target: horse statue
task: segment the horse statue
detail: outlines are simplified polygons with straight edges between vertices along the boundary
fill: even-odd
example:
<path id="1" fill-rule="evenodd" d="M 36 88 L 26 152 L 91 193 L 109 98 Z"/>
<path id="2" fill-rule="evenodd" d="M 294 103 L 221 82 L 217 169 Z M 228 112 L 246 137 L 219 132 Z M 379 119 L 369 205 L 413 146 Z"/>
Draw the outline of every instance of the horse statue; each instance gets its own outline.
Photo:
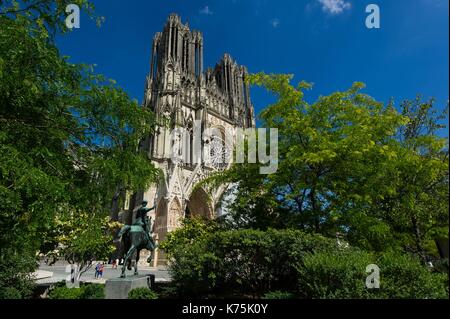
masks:
<path id="1" fill-rule="evenodd" d="M 155 206 L 151 208 L 146 207 L 148 202 L 144 200 L 141 207 L 138 209 L 135 221 L 132 225 L 126 225 L 122 227 L 118 235 L 121 240 L 125 254 L 120 278 L 126 278 L 125 272 L 126 268 L 131 271 L 131 263 L 133 259 L 135 260 L 134 271 L 134 275 L 138 275 L 138 263 L 140 256 L 140 252 L 143 248 L 148 250 L 152 253 L 146 261 L 150 264 L 153 253 L 156 248 L 156 245 L 151 235 L 151 219 L 148 218 L 147 213 L 155 208 Z"/>

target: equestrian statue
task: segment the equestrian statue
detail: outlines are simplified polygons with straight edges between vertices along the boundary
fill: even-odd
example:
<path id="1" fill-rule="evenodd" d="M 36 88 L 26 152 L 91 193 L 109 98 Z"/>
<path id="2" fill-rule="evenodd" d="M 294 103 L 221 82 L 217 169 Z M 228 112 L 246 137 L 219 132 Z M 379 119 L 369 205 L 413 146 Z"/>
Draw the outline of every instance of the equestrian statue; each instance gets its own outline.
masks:
<path id="1" fill-rule="evenodd" d="M 132 266 L 131 264 L 133 259 L 135 260 L 134 269 L 134 275 L 138 275 L 138 263 L 140 256 L 140 252 L 143 248 L 149 250 L 151 253 L 147 260 L 150 264 L 153 253 L 156 247 L 156 245 L 151 234 L 151 218 L 147 217 L 147 213 L 156 207 L 147 208 L 148 201 L 144 200 L 141 207 L 137 211 L 136 217 L 134 223 L 131 225 L 126 225 L 122 227 L 118 235 L 121 240 L 125 254 L 120 278 L 126 278 L 125 272 L 126 268 L 131 271 Z"/>

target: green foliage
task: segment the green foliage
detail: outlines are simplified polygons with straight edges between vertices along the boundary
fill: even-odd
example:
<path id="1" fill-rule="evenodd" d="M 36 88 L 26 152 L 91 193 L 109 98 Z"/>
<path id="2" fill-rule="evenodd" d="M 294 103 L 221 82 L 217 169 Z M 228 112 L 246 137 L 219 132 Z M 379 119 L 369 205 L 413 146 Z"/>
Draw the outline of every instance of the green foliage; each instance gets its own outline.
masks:
<path id="1" fill-rule="evenodd" d="M 56 261 L 60 258 L 63 258 L 70 263 L 78 265 L 78 271 L 79 277 L 92 266 L 93 261 L 98 260 L 104 260 L 108 258 L 115 248 L 112 242 L 111 229 L 116 223 L 109 222 L 109 217 L 101 218 L 80 212 L 73 212 L 66 214 L 61 214 L 56 218 L 54 228 L 52 231 L 52 237 L 60 244 L 57 248 L 48 252 L 46 255 L 49 259 L 51 263 Z"/>
<path id="2" fill-rule="evenodd" d="M 366 288 L 365 284 L 368 273 L 366 273 L 366 266 L 374 263 L 375 259 L 371 254 L 365 252 L 346 249 L 334 252 L 320 252 L 309 254 L 305 257 L 303 263 L 298 267 L 299 281 L 299 290 L 301 295 L 306 298 L 324 298 L 329 299 L 336 298 L 340 299 L 345 298 L 366 298 L 370 297 L 370 291 Z"/>
<path id="3" fill-rule="evenodd" d="M 165 251 L 170 254 L 177 249 L 182 246 L 189 245 L 193 244 L 199 240 L 220 229 L 220 227 L 216 221 L 212 221 L 205 218 L 199 217 L 195 217 L 191 218 L 187 218 L 182 220 L 182 227 L 179 228 L 172 232 L 168 233 L 167 239 L 158 246 Z"/>
<path id="4" fill-rule="evenodd" d="M 448 238 L 448 216 L 449 208 L 448 203 L 449 193 L 448 164 L 448 138 L 442 138 L 437 135 L 438 131 L 446 127 L 448 107 L 444 112 L 439 113 L 434 105 L 434 100 L 423 101 L 418 97 L 414 100 L 407 100 L 402 103 L 400 108 L 403 116 L 408 119 L 407 124 L 400 127 L 397 133 L 397 139 L 400 143 L 397 160 L 386 166 L 384 183 L 391 187 L 392 192 L 386 194 L 377 201 L 372 209 L 372 214 L 390 225 L 397 243 L 407 250 L 418 255 L 424 262 L 431 258 L 435 258 L 438 254 L 435 243 L 435 238 Z"/>
<path id="5" fill-rule="evenodd" d="M 66 12 L 66 6 L 70 4 L 75 4 L 79 6 L 81 10 L 88 14 L 91 18 L 95 18 L 98 26 L 104 19 L 103 17 L 94 17 L 94 11 L 95 7 L 89 0 L 49 0 L 43 1 L 25 0 L 21 1 L 13 0 L 2 0 L 0 3 L 0 16 L 4 16 L 13 19 L 25 19 L 36 28 L 48 36 L 54 35 L 57 31 L 63 33 L 70 31 L 65 24 Z"/>
<path id="6" fill-rule="evenodd" d="M 70 288 L 66 286 L 65 287 L 65 283 L 61 283 L 63 284 L 59 284 L 50 291 L 48 297 L 51 299 L 105 299 L 104 289 L 104 285 L 98 284 L 84 284 L 77 288 Z"/>
<path id="7" fill-rule="evenodd" d="M 65 255 L 82 255 L 96 247 L 95 256 L 108 254 L 110 236 L 104 228 L 103 217 L 110 215 L 111 201 L 116 193 L 144 189 L 157 178 L 157 170 L 153 167 L 145 154 L 136 151 L 140 141 L 151 132 L 153 116 L 150 110 L 141 107 L 111 80 L 94 73 L 92 66 L 71 64 L 68 57 L 61 56 L 54 41 L 56 32 L 67 31 L 64 22 L 66 17 L 65 6 L 70 3 L 78 4 L 81 9 L 91 13 L 94 7 L 86 0 L 14 1 L 0 1 L 0 242 L 0 261 L 5 263 L 16 254 L 27 260 L 35 257 L 38 250 L 44 253 L 55 249 L 62 234 L 58 232 L 59 222 L 80 214 L 83 225 L 78 224 L 65 228 L 70 245 L 63 246 L 71 251 Z M 8 288 L 21 285 L 11 277 L 2 279 Z M 18 273 L 22 274 L 30 268 L 17 269 L 23 264 L 17 263 L 15 268 Z"/>
<path id="8" fill-rule="evenodd" d="M 448 298 L 448 280 L 447 276 L 439 273 L 433 273 L 416 259 L 404 254 L 389 252 L 377 257 L 373 254 L 358 250 L 348 249 L 342 251 L 313 253 L 308 255 L 303 259 L 303 264 L 298 266 L 299 284 L 299 294 L 306 298 L 329 298 L 350 299 L 383 298 L 390 299 L 394 298 L 421 299 Z M 367 289 L 365 284 L 368 274 L 365 267 L 370 264 L 376 264 L 380 270 L 380 289 Z"/>
<path id="9" fill-rule="evenodd" d="M 128 295 L 128 299 L 158 299 L 158 295 L 154 292 L 148 288 L 142 287 L 138 288 L 136 288 L 131 290 Z"/>
<path id="10" fill-rule="evenodd" d="M 170 234 L 162 246 L 171 261 L 170 269 L 180 294 L 189 293 L 193 295 L 274 296 L 292 292 L 308 298 L 439 298 L 447 296 L 445 275 L 430 272 L 418 261 L 404 255 L 383 254 L 379 259 L 373 253 L 401 249 L 420 257 L 422 263 L 437 256 L 434 238 L 448 238 L 448 140 L 436 136 L 445 115 L 436 114 L 433 101 L 404 101 L 398 112 L 392 103 L 385 105 L 362 93 L 363 84 L 357 82 L 348 90 L 321 97 L 312 104 L 304 100 L 304 92 L 312 86 L 304 82 L 295 87 L 290 84 L 292 76 L 259 74 L 250 77 L 251 84 L 263 86 L 276 96 L 277 101 L 263 110 L 260 116 L 264 127 L 278 128 L 279 134 L 279 157 L 277 173 L 269 175 L 259 175 L 260 164 L 239 164 L 208 179 L 210 184 L 234 183 L 236 199 L 223 223 L 229 230 L 213 222 L 190 220 L 180 229 Z M 26 298 L 31 294 L 32 284 L 29 275 L 36 267 L 35 257 L 38 250 L 61 256 L 88 269 L 92 260 L 107 256 L 111 249 L 110 223 L 105 218 L 110 212 L 111 199 L 119 193 L 144 189 L 159 175 L 144 153 L 136 152 L 140 141 L 151 133 L 153 114 L 140 106 L 112 81 L 94 73 L 92 66 L 72 64 L 58 52 L 54 38 L 56 32 L 65 32 L 65 5 L 75 3 L 92 15 L 93 7 L 87 0 L 18 1 L 7 0 L 0 4 L 0 298 Z M 382 271 L 382 288 L 368 293 L 361 284 L 366 264 L 375 258 Z M 336 232 L 345 233 L 350 243 L 371 253 L 355 249 L 338 250 L 334 241 L 321 236 L 334 236 Z M 51 292 L 52 298 L 79 298 L 87 288 L 73 289 L 58 287 Z M 100 296 L 98 288 L 88 288 L 95 291 L 87 295 Z"/>
<path id="11" fill-rule="evenodd" d="M 4 290 L 3 288 L 0 295 L 0 299 L 23 299 L 21 292 L 16 288 L 12 287 L 6 287 Z"/>
<path id="12" fill-rule="evenodd" d="M 82 287 L 78 288 L 69 288 L 65 286 L 54 287 L 49 293 L 48 296 L 49 299 L 81 299 L 82 293 L 83 295 L 84 290 Z"/>
<path id="13" fill-rule="evenodd" d="M 104 285 L 100 284 L 86 284 L 82 286 L 83 291 L 81 295 L 80 294 L 80 299 L 103 299 L 105 298 Z"/>
<path id="14" fill-rule="evenodd" d="M 417 258 L 412 258 L 407 255 L 389 252 L 382 255 L 379 259 L 377 264 L 379 265 L 381 274 L 380 295 L 386 298 L 430 299 L 440 298 L 444 300 L 449 298 L 448 286 L 449 288 L 448 274 L 435 273 L 423 266 Z"/>
<path id="15" fill-rule="evenodd" d="M 164 243 L 163 247 L 170 260 L 169 270 L 180 295 L 206 296 L 210 295 L 231 296 L 262 296 L 267 292 L 276 290 L 295 291 L 296 287 L 296 266 L 307 252 L 336 249 L 336 244 L 332 241 L 326 239 L 319 235 L 312 235 L 294 230 L 275 230 L 261 231 L 248 229 L 236 230 L 220 230 L 204 232 L 205 227 L 199 222 L 195 222 L 196 227 L 189 226 L 189 234 L 196 239 L 189 242 L 185 240 L 186 231 L 182 228 L 170 233 L 168 240 L 171 244 Z"/>
<path id="16" fill-rule="evenodd" d="M 279 152 L 278 169 L 275 174 L 261 175 L 258 170 L 262 164 L 236 164 L 229 170 L 214 175 L 205 182 L 215 189 L 222 183 L 234 183 L 235 200 L 231 207 L 231 213 L 227 221 L 234 228 L 293 228 L 320 233 L 326 236 L 334 236 L 336 232 L 345 233 L 350 243 L 367 250 L 380 251 L 400 248 L 418 255 L 424 261 L 437 255 L 433 239 L 437 237 L 448 237 L 448 139 L 439 137 L 436 133 L 445 126 L 441 124 L 446 115 L 437 113 L 432 101 L 423 102 L 419 99 L 403 102 L 398 112 L 392 103 L 384 105 L 362 92 L 364 84 L 356 83 L 348 90 L 320 97 L 313 103 L 308 103 L 304 98 L 305 91 L 312 86 L 303 82 L 295 87 L 290 84 L 292 75 L 269 75 L 258 73 L 250 77 L 249 82 L 265 88 L 276 96 L 276 101 L 261 112 L 262 127 L 277 128 L 279 135 Z"/>
<path id="17" fill-rule="evenodd" d="M 31 274 L 36 267 L 36 262 L 34 256 L 25 255 L 23 256 L 9 249 L 1 250 L 0 259 L 0 299 L 21 299 L 28 298 L 31 296 L 34 286 L 31 276 Z"/>
<path id="18" fill-rule="evenodd" d="M 270 299 L 303 298 L 448 298 L 448 280 L 446 274 L 432 272 L 417 259 L 401 253 L 386 252 L 380 255 L 344 245 L 339 246 L 336 241 L 325 238 L 317 234 L 309 234 L 299 230 L 279 230 L 269 229 L 265 231 L 249 229 L 225 230 L 209 221 L 195 220 L 186 222 L 185 226 L 170 233 L 167 240 L 162 245 L 170 261 L 169 268 L 175 291 L 173 296 L 214 297 L 262 297 Z M 365 267 L 374 263 L 380 268 L 381 280 L 380 289 L 366 289 L 367 272 Z"/>

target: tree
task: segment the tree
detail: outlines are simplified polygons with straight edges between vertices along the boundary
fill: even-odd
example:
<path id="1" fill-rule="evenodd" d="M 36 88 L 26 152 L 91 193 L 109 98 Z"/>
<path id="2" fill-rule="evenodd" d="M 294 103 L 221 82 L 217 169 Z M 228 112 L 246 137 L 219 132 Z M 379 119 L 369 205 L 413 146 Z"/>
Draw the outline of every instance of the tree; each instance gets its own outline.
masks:
<path id="1" fill-rule="evenodd" d="M 407 123 L 399 128 L 396 139 L 400 142 L 397 159 L 385 174 L 389 179 L 393 192 L 382 198 L 376 204 L 374 211 L 378 211 L 376 215 L 389 223 L 406 249 L 419 255 L 425 263 L 430 256 L 438 256 L 434 240 L 438 238 L 448 238 L 448 200 L 449 196 L 448 161 L 448 139 L 437 136 L 438 131 L 447 127 L 443 123 L 447 118 L 447 109 L 439 113 L 434 104 L 434 100 L 424 101 L 418 96 L 416 99 L 403 101 L 400 108 L 402 115 L 409 119 Z"/>
<path id="2" fill-rule="evenodd" d="M 93 261 L 108 259 L 116 248 L 113 244 L 113 237 L 110 235 L 119 229 L 121 225 L 120 223 L 111 221 L 109 217 L 101 217 L 83 212 L 79 211 L 70 211 L 69 213 L 59 214 L 56 218 L 51 238 L 54 241 L 48 246 L 56 248 L 46 253 L 46 257 L 50 260 L 50 265 L 62 257 L 71 264 L 77 266 L 77 281 L 88 270 L 92 267 Z"/>
<path id="3" fill-rule="evenodd" d="M 363 84 L 355 83 L 349 90 L 319 97 L 312 105 L 304 100 L 304 91 L 311 88 L 305 81 L 294 87 L 290 84 L 291 75 L 268 75 L 260 73 L 250 77 L 250 82 L 264 87 L 275 95 L 277 99 L 275 103 L 266 107 L 260 115 L 263 127 L 279 129 L 279 159 L 276 173 L 269 175 L 260 175 L 258 169 L 260 164 L 235 164 L 230 170 L 215 175 L 205 182 L 215 186 L 224 182 L 237 184 L 235 200 L 229 218 L 236 227 L 258 228 L 277 227 L 293 227 L 334 237 L 337 232 L 345 234 L 352 243 L 366 249 L 378 251 L 401 248 L 423 255 L 424 246 L 421 242 L 425 225 L 428 233 L 441 232 L 448 222 L 448 186 L 448 160 L 445 146 L 446 140 L 435 135 L 437 118 L 431 116 L 431 106 L 424 107 L 422 111 L 404 110 L 402 114 L 395 109 L 393 103 L 385 105 L 362 93 Z M 419 137 L 417 133 L 417 126 L 421 127 Z"/>
<path id="4" fill-rule="evenodd" d="M 69 1 L 57 0 L 53 1 L 2 1 L 0 17 L 0 240 L 1 261 L 6 261 L 17 255 L 24 258 L 35 257 L 36 251 L 53 249 L 49 243 L 55 243 L 52 231 L 58 218 L 72 212 L 82 212 L 89 215 L 89 222 L 101 219 L 109 214 L 111 201 L 119 188 L 131 191 L 145 189 L 157 177 L 157 171 L 151 164 L 146 154 L 138 152 L 139 142 L 151 132 L 153 124 L 153 116 L 150 110 L 141 107 L 111 80 L 94 73 L 92 66 L 71 64 L 68 57 L 62 57 L 55 44 L 55 33 L 68 31 L 65 25 L 65 6 L 71 2 L 90 12 L 94 7 L 86 0 Z M 15 285 L 12 281 L 5 279 L 5 285 Z"/>

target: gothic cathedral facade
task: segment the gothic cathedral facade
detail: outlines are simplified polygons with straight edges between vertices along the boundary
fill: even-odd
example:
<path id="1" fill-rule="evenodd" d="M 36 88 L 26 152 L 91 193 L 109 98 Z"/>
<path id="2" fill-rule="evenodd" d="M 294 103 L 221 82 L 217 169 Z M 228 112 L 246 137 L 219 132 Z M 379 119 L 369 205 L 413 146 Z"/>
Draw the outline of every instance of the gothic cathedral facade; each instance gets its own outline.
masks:
<path id="1" fill-rule="evenodd" d="M 154 165 L 162 170 L 164 176 L 159 183 L 141 194 L 137 194 L 132 200 L 137 205 L 131 204 L 138 209 L 141 199 L 147 200 L 150 206 L 156 203 L 156 209 L 151 212 L 154 234 L 159 242 L 166 238 L 167 233 L 179 227 L 183 218 L 198 215 L 213 218 L 221 213 L 221 198 L 224 191 L 223 186 L 212 193 L 194 186 L 214 171 L 225 169 L 230 164 L 222 158 L 229 156 L 232 149 L 225 141 L 232 139 L 237 127 L 246 128 L 255 126 L 254 111 L 250 98 L 249 85 L 245 82 L 248 75 L 246 67 L 237 64 L 228 54 L 224 54 L 214 68 L 203 69 L 203 51 L 204 45 L 202 33 L 190 30 L 188 24 L 183 24 L 177 14 L 171 14 L 168 19 L 163 31 L 155 34 L 152 49 L 150 71 L 146 79 L 144 105 L 154 112 L 157 122 L 153 135 L 141 143 Z M 209 137 L 202 134 L 207 128 L 213 128 L 218 134 Z M 164 256 L 158 258 L 164 263 Z M 176 129 L 181 129 L 179 135 Z"/>

